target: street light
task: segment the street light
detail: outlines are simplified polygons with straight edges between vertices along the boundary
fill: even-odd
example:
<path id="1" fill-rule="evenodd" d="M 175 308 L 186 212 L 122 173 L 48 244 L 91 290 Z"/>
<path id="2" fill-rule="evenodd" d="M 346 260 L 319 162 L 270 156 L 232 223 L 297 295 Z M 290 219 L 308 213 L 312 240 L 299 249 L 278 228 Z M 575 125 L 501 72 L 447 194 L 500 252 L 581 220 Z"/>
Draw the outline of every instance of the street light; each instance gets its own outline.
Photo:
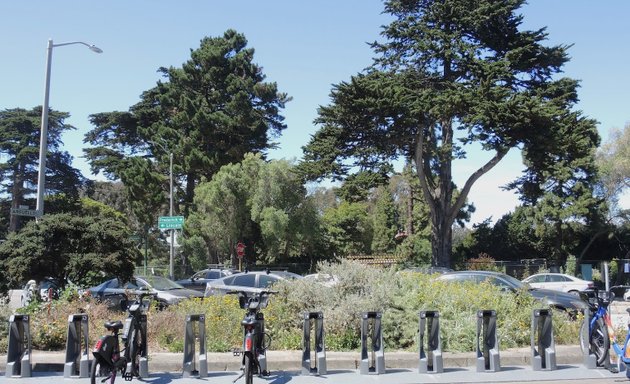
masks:
<path id="1" fill-rule="evenodd" d="M 58 44 L 53 44 L 53 40 L 49 38 L 47 48 L 47 53 L 45 79 L 45 86 L 44 99 L 42 109 L 40 146 L 39 155 L 39 165 L 37 191 L 38 192 L 36 205 L 37 217 L 42 216 L 44 212 L 44 201 L 45 179 L 46 166 L 47 146 L 48 124 L 49 95 L 50 87 L 50 79 L 52 52 L 53 48 L 63 46 L 77 44 L 86 45 L 92 52 L 101 53 L 104 51 L 94 45 L 79 41 L 62 43 Z"/>
<path id="2" fill-rule="evenodd" d="M 173 152 L 169 150 L 164 146 L 158 142 L 152 141 L 151 142 L 157 145 L 162 148 L 162 150 L 169 153 L 169 200 L 170 198 L 169 207 L 169 216 L 173 217 L 173 159 Z M 174 280 L 174 243 L 175 229 L 171 229 L 170 253 L 169 262 L 169 278 Z"/>

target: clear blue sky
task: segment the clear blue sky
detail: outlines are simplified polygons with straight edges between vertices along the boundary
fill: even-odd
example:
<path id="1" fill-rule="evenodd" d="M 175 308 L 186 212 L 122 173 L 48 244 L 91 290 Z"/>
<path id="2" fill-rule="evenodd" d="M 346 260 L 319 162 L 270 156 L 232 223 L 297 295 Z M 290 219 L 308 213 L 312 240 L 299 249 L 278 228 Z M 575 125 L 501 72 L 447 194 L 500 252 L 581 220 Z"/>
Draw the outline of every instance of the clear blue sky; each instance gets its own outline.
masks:
<path id="1" fill-rule="evenodd" d="M 19 107 L 29 109 L 43 103 L 46 44 L 50 37 L 55 43 L 82 41 L 95 44 L 103 50 L 103 54 L 96 54 L 79 45 L 58 47 L 53 50 L 50 102 L 51 108 L 72 113 L 69 122 L 79 129 L 64 136 L 65 147 L 75 158 L 74 165 L 90 178 L 89 170 L 82 158 L 83 136 L 91 127 L 87 118 L 89 114 L 118 110 L 125 111 L 139 100 L 140 93 L 153 87 L 159 78 L 156 70 L 162 66 L 179 66 L 189 58 L 190 49 L 197 49 L 203 36 L 221 36 L 226 29 L 232 28 L 244 34 L 256 52 L 254 60 L 263 67 L 268 80 L 277 82 L 280 90 L 294 97 L 284 111 L 288 127 L 280 140 L 280 148 L 270 153 L 272 158 L 300 159 L 302 149 L 316 129 L 312 124 L 318 106 L 327 104 L 331 85 L 345 80 L 370 65 L 373 54 L 366 43 L 379 39 L 380 27 L 388 22 L 380 0 L 257 1 L 147 0 L 111 0 L 105 1 L 67 0 L 0 1 L 0 42 L 2 46 L 0 78 L 0 109 Z M 569 51 L 572 61 L 565 66 L 565 75 L 582 81 L 579 107 L 586 115 L 600 121 L 599 130 L 605 140 L 611 127 L 622 128 L 630 119 L 627 105 L 630 98 L 630 78 L 628 74 L 630 31 L 627 27 L 627 18 L 630 13 L 630 1 L 616 0 L 597 2 L 582 0 L 532 0 L 522 10 L 525 28 L 532 29 L 548 26 L 549 44 L 575 44 Z M 477 208 L 473 223 L 492 215 L 496 219 L 517 205 L 516 195 L 500 191 L 499 186 L 518 176 L 522 168 L 519 153 L 512 152 L 508 159 L 480 179 L 471 192 L 469 199 Z M 456 163 L 455 180 L 461 186 L 472 165 L 479 166 L 479 162 Z"/>

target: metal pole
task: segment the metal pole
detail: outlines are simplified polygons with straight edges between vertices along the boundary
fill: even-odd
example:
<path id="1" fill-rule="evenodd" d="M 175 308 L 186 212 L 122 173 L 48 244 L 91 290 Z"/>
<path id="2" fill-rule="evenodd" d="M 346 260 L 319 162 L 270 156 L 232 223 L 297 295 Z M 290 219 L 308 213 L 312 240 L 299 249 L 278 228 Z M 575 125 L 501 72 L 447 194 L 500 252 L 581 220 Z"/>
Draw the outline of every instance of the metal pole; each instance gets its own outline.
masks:
<path id="1" fill-rule="evenodd" d="M 170 279 L 174 279 L 174 241 L 175 229 L 171 229 L 170 255 L 169 271 L 169 275 Z M 170 165 L 170 208 L 169 212 L 171 217 L 173 216 L 173 154 L 171 151 L 169 155 Z"/>
<path id="2" fill-rule="evenodd" d="M 41 125 L 40 134 L 39 164 L 38 169 L 38 178 L 36 207 L 37 215 L 40 216 L 44 214 L 44 196 L 45 184 L 46 162 L 47 149 L 48 121 L 49 99 L 51 65 L 53 45 L 53 40 L 49 38 L 47 48 L 47 53 L 45 79 L 45 84 L 44 99 L 42 107 Z"/>
<path id="3" fill-rule="evenodd" d="M 37 198 L 36 203 L 37 218 L 44 214 L 45 173 L 46 173 L 47 144 L 48 128 L 49 99 L 52 52 L 54 47 L 77 44 L 81 44 L 86 46 L 95 53 L 102 53 L 101 49 L 93 45 L 78 41 L 57 44 L 53 44 L 53 40 L 49 38 L 47 46 L 47 53 L 45 79 L 45 84 L 44 99 L 42 109 L 40 135 L 39 163 L 38 168 Z"/>

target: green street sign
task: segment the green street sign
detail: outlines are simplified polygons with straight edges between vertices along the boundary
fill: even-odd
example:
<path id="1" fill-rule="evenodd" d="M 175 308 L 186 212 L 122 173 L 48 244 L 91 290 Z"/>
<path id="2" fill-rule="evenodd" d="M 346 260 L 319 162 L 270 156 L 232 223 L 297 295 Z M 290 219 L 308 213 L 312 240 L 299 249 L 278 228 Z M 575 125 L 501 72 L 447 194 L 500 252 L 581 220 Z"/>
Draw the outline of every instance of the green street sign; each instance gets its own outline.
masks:
<path id="1" fill-rule="evenodd" d="M 158 228 L 161 229 L 182 229 L 183 227 L 184 220 L 184 216 L 161 216 L 163 217 L 159 217 L 158 224 Z"/>

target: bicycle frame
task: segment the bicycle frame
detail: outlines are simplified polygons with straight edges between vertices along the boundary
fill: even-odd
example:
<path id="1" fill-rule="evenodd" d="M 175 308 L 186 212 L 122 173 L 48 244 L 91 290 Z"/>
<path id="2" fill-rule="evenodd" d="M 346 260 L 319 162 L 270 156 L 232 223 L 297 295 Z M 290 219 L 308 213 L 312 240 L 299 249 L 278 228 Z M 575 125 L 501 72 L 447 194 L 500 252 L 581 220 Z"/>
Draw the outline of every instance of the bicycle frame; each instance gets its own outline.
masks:
<path id="1" fill-rule="evenodd" d="M 96 344 L 92 352 L 95 359 L 94 365 L 98 364 L 111 374 L 104 380 L 108 380 L 113 384 L 119 370 L 122 376 L 126 381 L 130 381 L 134 375 L 139 376 L 136 358 L 136 354 L 141 353 L 140 357 L 146 357 L 146 328 L 141 325 L 146 322 L 145 307 L 143 303 L 143 298 L 147 296 L 156 296 L 152 293 L 142 292 L 136 292 L 139 297 L 128 307 L 128 315 L 123 326 L 122 321 L 104 323 L 106 328 L 112 334 L 101 337 Z M 91 380 L 95 383 L 95 376 L 100 373 L 93 367 L 91 374 Z M 134 345 L 136 336 L 140 337 L 141 345 Z M 120 350 L 120 342 L 119 338 L 122 338 L 123 344 L 123 351 Z M 122 334 L 119 332 L 122 328 Z"/>
<path id="2" fill-rule="evenodd" d="M 243 291 L 231 292 L 239 295 L 239 304 L 242 309 L 246 309 L 246 313 L 241 323 L 243 327 L 243 342 L 241 351 L 235 350 L 232 353 L 237 356 L 242 354 L 242 365 L 243 373 L 233 381 L 235 382 L 246 375 L 246 383 L 251 383 L 254 372 L 259 376 L 268 376 L 269 372 L 266 369 L 266 360 L 262 361 L 260 357 L 265 355 L 266 350 L 270 344 L 266 342 L 265 337 L 270 338 L 265 332 L 264 325 L 264 314 L 260 311 L 266 307 L 269 296 L 274 291 Z"/>

